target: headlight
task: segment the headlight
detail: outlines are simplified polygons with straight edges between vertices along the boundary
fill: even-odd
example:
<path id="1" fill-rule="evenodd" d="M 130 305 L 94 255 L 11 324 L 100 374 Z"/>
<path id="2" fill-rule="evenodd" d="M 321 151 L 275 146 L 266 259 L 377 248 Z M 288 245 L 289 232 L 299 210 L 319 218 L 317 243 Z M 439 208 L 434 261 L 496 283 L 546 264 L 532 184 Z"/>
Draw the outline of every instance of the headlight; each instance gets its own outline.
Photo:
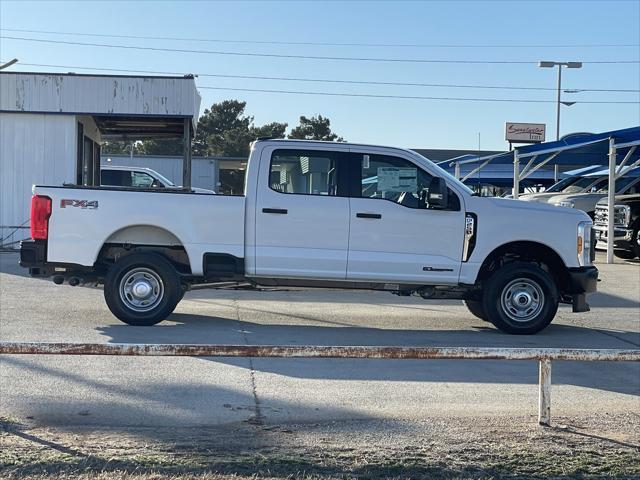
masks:
<path id="1" fill-rule="evenodd" d="M 630 222 L 631 210 L 629 205 L 616 205 L 614 208 L 614 225 L 626 227 Z"/>
<path id="2" fill-rule="evenodd" d="M 574 208 L 575 204 L 573 201 L 563 201 L 556 203 L 553 205 L 560 207 L 570 208 Z"/>
<path id="3" fill-rule="evenodd" d="M 592 240 L 592 223 L 585 221 L 578 224 L 577 235 L 577 253 L 578 261 L 580 266 L 589 266 L 592 262 L 591 244 Z"/>

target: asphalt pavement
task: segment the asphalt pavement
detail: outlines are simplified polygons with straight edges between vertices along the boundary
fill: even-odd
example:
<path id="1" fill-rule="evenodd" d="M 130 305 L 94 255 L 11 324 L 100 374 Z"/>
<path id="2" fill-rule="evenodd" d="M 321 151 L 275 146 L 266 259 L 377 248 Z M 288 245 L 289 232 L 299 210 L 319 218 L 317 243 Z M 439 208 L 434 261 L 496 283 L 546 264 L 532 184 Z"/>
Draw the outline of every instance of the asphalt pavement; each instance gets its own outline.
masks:
<path id="1" fill-rule="evenodd" d="M 418 421 L 437 416 L 537 416 L 537 363 L 520 361 L 283 359 L 167 358 L 151 357 L 1 356 L 0 361 L 0 417 L 38 426 L 164 427 L 221 426 L 247 422 L 266 425 L 307 422 L 326 422 L 364 419 Z M 317 290 L 261 291 L 203 290 L 188 292 L 169 319 L 153 327 L 130 327 L 119 322 L 107 309 L 100 289 L 53 285 L 51 281 L 31 279 L 18 267 L 15 253 L 0 253 L 0 340 L 120 343 L 171 343 L 443 346 L 640 348 L 640 265 L 629 262 L 599 266 L 601 274 L 600 292 L 590 297 L 592 312 L 574 315 L 568 306 L 562 306 L 553 324 L 535 336 L 509 336 L 472 316 L 459 301 L 425 301 L 416 297 L 399 297 L 383 292 Z M 640 363 L 553 362 L 552 415 L 640 413 Z"/>

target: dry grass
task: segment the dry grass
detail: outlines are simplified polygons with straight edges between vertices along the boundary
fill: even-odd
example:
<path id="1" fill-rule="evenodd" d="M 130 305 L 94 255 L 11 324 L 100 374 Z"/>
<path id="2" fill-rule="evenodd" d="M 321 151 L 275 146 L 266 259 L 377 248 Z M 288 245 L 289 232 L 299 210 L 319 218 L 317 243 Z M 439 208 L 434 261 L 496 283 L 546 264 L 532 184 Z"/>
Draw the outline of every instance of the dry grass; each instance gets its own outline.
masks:
<path id="1" fill-rule="evenodd" d="M 232 427 L 201 429 L 110 429 L 106 430 L 80 429 L 71 430 L 26 428 L 16 423 L 5 422 L 0 437 L 0 478 L 9 480 L 22 479 L 140 480 L 171 479 L 187 480 L 317 478 L 329 479 L 438 478 L 444 479 L 553 478 L 640 478 L 640 447 L 638 441 L 640 422 L 635 414 L 601 419 L 564 419 L 570 426 L 545 430 L 526 419 L 477 419 L 472 422 L 456 419 L 429 419 L 423 424 L 376 421 L 345 422 L 332 424 L 274 426 L 238 425 Z"/>

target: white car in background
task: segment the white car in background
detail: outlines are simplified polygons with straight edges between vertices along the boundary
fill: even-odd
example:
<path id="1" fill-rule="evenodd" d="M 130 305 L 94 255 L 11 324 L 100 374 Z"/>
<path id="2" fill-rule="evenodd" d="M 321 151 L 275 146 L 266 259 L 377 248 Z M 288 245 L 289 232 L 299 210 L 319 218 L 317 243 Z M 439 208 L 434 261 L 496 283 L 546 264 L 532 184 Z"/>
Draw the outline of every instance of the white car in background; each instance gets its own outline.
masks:
<path id="1" fill-rule="evenodd" d="M 184 188 L 176 185 L 168 179 L 156 171 L 149 168 L 142 167 L 120 166 L 109 166 L 101 166 L 101 186 L 109 186 L 127 188 L 158 188 L 181 189 Z M 191 187 L 191 191 L 198 193 L 214 194 L 215 192 L 211 190 L 195 187 Z"/>
<path id="2" fill-rule="evenodd" d="M 600 189 L 607 184 L 608 177 L 604 176 L 593 177 L 591 176 L 577 176 L 564 178 L 543 192 L 520 195 L 518 200 L 530 201 L 542 203 L 550 203 L 549 199 L 553 198 L 561 194 L 567 195 L 588 192 Z"/>
<path id="3" fill-rule="evenodd" d="M 586 193 L 580 193 L 571 195 L 556 195 L 548 199 L 548 203 L 556 206 L 576 209 L 584 211 L 592 218 L 594 218 L 596 206 L 597 203 L 608 195 L 608 179 L 604 186 L 594 191 L 590 191 Z M 639 171 L 632 171 L 627 175 L 616 180 L 615 185 L 615 195 L 624 195 L 640 193 L 640 168 Z"/>

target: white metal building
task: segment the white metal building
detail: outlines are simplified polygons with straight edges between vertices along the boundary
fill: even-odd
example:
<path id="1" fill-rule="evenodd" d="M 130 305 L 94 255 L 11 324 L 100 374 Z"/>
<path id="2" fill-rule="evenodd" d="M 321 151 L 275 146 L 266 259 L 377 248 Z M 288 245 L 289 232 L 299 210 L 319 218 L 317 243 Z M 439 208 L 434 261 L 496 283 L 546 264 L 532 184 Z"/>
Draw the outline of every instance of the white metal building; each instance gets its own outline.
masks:
<path id="1" fill-rule="evenodd" d="M 100 145 L 104 140 L 127 139 L 137 140 L 157 137 L 191 138 L 194 134 L 201 101 L 193 76 L 176 77 L 126 76 L 7 72 L 0 72 L 0 245 L 10 246 L 29 235 L 28 225 L 32 184 L 59 185 L 65 183 L 92 185 L 99 184 Z M 183 185 L 189 186 L 191 177 L 190 167 L 191 141 L 185 141 L 184 158 L 190 160 L 183 165 Z"/>

